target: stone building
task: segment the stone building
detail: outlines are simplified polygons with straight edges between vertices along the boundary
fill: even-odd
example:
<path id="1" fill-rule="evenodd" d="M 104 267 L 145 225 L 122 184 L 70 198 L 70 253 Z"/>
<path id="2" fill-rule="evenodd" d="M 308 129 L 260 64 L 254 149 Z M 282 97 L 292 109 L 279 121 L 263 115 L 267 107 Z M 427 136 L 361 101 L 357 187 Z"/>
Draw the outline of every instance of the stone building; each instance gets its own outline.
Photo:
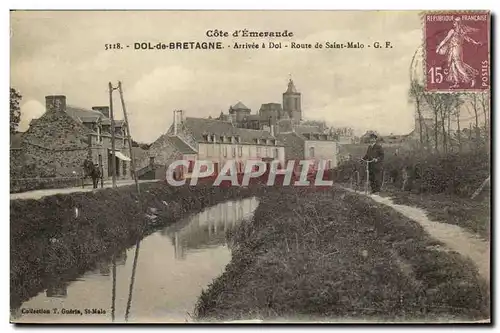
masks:
<path id="1" fill-rule="evenodd" d="M 221 113 L 217 120 L 232 123 L 235 127 L 259 130 L 274 127 L 274 131 L 278 131 L 281 123 L 285 128 L 300 124 L 302 120 L 301 93 L 297 91 L 293 81 L 290 78 L 287 89 L 282 95 L 282 104 L 278 103 L 266 103 L 262 104 L 257 114 L 251 114 L 251 109 L 241 102 L 241 101 L 230 107 L 227 114 Z"/>
<path id="2" fill-rule="evenodd" d="M 154 167 L 162 172 L 155 172 L 154 177 L 164 179 L 166 167 L 175 160 L 183 159 L 188 161 L 189 166 L 184 176 L 189 177 L 196 159 L 214 162 L 214 172 L 218 173 L 228 160 L 236 160 L 237 172 L 243 172 L 246 161 L 251 160 L 259 160 L 268 162 L 272 160 L 278 160 L 283 163 L 285 158 L 284 146 L 268 131 L 235 127 L 230 121 L 223 121 L 214 119 L 196 118 L 188 117 L 184 119 L 182 111 L 175 111 L 173 123 L 167 132 L 161 136 L 154 142 L 141 162 L 141 166 L 144 170 L 153 169 L 147 165 L 159 164 Z"/>
<path id="3" fill-rule="evenodd" d="M 297 161 L 304 160 L 308 160 L 312 161 L 313 168 L 317 168 L 320 161 L 327 161 L 323 168 L 328 169 L 335 168 L 338 164 L 339 145 L 336 138 L 327 133 L 291 131 L 286 133 L 282 132 L 277 135 L 278 139 L 284 143 L 286 160 L 287 162 L 293 160 Z M 300 167 L 295 163 L 296 171 Z"/>
<path id="4" fill-rule="evenodd" d="M 163 134 L 151 144 L 150 148 L 142 153 L 142 157 L 137 165 L 139 179 L 165 179 L 167 168 L 173 161 L 184 159 L 190 161 L 188 172 L 192 172 L 192 168 L 197 154 L 194 148 L 185 143 L 182 139 L 175 135 L 167 134 Z"/>
<path id="5" fill-rule="evenodd" d="M 125 124 L 123 120 L 116 120 L 112 130 L 108 107 L 95 107 L 88 109 L 66 105 L 66 97 L 61 95 L 55 96 L 46 96 L 46 111 L 40 118 L 32 120 L 28 129 L 23 135 L 20 147 L 22 154 L 22 165 L 27 166 L 32 165 L 39 177 L 56 177 L 73 176 L 81 173 L 84 160 L 91 156 L 92 161 L 102 166 L 103 176 L 106 180 L 112 176 L 111 130 L 115 132 L 116 175 L 118 179 L 131 179 L 130 159 L 128 155 L 128 142 Z"/>

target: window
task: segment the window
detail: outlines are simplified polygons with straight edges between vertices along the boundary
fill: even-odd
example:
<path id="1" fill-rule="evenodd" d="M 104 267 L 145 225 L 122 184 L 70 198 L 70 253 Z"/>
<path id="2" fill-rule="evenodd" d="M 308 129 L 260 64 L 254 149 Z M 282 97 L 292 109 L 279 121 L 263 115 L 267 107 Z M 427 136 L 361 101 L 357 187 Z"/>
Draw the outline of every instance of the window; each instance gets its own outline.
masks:
<path id="1" fill-rule="evenodd" d="M 309 150 L 309 156 L 310 158 L 314 158 L 315 156 L 315 154 L 314 147 L 310 147 Z"/>
<path id="2" fill-rule="evenodd" d="M 242 150 L 243 150 L 241 146 L 239 146 L 238 149 L 238 156 L 241 157 L 242 157 Z"/>
<path id="3" fill-rule="evenodd" d="M 257 147 L 256 150 L 257 157 L 260 157 L 261 155 L 261 147 Z"/>
<path id="4" fill-rule="evenodd" d="M 269 154 L 268 147 L 265 147 L 265 150 L 264 157 L 269 157 Z"/>
<path id="5" fill-rule="evenodd" d="M 236 147 L 232 147 L 232 157 L 235 157 L 236 155 Z"/>
<path id="6" fill-rule="evenodd" d="M 211 136 L 209 135 L 204 135 L 204 139 L 208 142 L 209 142 L 213 141 L 211 140 Z"/>
<path id="7" fill-rule="evenodd" d="M 222 148 L 223 152 L 223 156 L 226 157 L 227 157 L 227 146 L 223 146 Z"/>
<path id="8" fill-rule="evenodd" d="M 278 150 L 279 149 L 275 148 L 273 150 L 273 156 L 275 159 L 278 158 L 279 154 Z"/>
<path id="9" fill-rule="evenodd" d="M 149 163 L 150 165 L 154 165 L 154 163 L 155 157 L 149 157 Z"/>

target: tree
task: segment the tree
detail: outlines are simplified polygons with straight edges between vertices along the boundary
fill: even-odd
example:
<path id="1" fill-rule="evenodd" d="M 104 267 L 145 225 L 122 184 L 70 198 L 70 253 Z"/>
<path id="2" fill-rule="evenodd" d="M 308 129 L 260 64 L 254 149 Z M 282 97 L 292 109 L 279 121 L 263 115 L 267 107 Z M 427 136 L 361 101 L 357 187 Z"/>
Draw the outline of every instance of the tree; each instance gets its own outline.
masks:
<path id="1" fill-rule="evenodd" d="M 441 134 L 442 140 L 442 144 L 443 152 L 447 153 L 448 146 L 447 144 L 448 134 L 446 130 L 446 121 L 461 103 L 461 99 L 460 95 L 456 94 L 444 94 L 424 94 L 424 98 L 427 104 L 433 112 L 434 118 L 434 149 L 436 153 L 439 153 L 439 137 Z M 441 129 L 442 133 L 439 133 Z"/>
<path id="2" fill-rule="evenodd" d="M 410 86 L 409 95 L 410 101 L 414 101 L 419 123 L 418 123 L 420 138 L 419 136 L 420 143 L 420 147 L 424 147 L 423 129 L 423 125 L 422 112 L 421 108 L 424 95 L 424 87 L 417 81 L 413 79 Z"/>
<path id="3" fill-rule="evenodd" d="M 15 89 L 14 88 L 10 88 L 10 133 L 13 134 L 17 132 L 17 130 L 20 120 L 21 113 L 20 110 L 20 102 L 22 98 L 21 94 Z"/>

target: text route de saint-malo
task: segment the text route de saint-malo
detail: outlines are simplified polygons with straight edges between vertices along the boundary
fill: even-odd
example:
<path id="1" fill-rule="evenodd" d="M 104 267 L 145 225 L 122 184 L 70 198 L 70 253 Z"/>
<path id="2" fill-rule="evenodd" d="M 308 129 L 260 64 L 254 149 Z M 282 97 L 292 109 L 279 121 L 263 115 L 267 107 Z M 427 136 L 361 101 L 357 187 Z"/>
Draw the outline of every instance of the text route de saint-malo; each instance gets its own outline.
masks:
<path id="1" fill-rule="evenodd" d="M 393 47 L 391 43 L 387 41 L 382 42 L 378 41 L 368 43 L 364 43 L 357 41 L 348 41 L 342 42 L 336 41 L 316 42 L 312 43 L 283 41 L 252 42 L 233 42 L 229 44 L 219 41 L 174 41 L 164 42 L 139 41 L 129 44 L 117 42 L 105 44 L 105 50 L 120 50 L 130 48 L 137 50 L 218 50 L 226 48 L 241 49 L 280 49 L 284 48 L 297 49 L 354 49 L 373 48 L 377 49 Z M 217 29 L 210 29 L 205 32 L 205 36 L 209 38 L 290 38 L 294 37 L 294 33 L 288 30 L 278 31 L 251 31 L 247 29 L 235 30 L 231 33 Z"/>

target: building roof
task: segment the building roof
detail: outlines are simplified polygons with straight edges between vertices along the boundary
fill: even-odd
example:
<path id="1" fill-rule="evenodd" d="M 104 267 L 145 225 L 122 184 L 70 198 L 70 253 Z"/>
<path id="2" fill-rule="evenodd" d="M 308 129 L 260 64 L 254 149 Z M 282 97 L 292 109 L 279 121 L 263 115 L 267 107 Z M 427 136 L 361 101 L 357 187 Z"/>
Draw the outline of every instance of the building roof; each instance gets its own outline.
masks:
<path id="1" fill-rule="evenodd" d="M 248 110 L 250 109 L 246 106 L 240 101 L 238 103 L 233 106 L 232 105 L 232 109 L 243 109 Z"/>
<path id="2" fill-rule="evenodd" d="M 79 107 L 71 106 L 66 106 L 66 113 L 76 120 L 80 122 L 87 123 L 94 123 L 100 120 L 103 125 L 110 125 L 111 123 L 110 119 L 100 112 L 101 111 L 91 109 L 87 109 Z M 124 123 L 124 119 L 115 119 L 115 127 L 122 127 Z"/>
<path id="3" fill-rule="evenodd" d="M 313 125 L 296 125 L 294 128 L 296 132 L 300 134 L 307 133 L 321 133 L 319 126 Z"/>
<path id="4" fill-rule="evenodd" d="M 144 149 L 140 147 L 134 147 L 133 145 L 132 149 L 132 153 L 135 160 L 142 160 L 143 158 L 147 156 L 148 150 Z"/>
<path id="5" fill-rule="evenodd" d="M 66 109 L 66 113 L 70 115 L 73 118 L 78 120 L 83 121 L 83 119 L 96 119 L 105 118 L 105 117 L 101 112 L 96 110 L 88 109 L 72 106 L 67 106 Z"/>
<path id="6" fill-rule="evenodd" d="M 174 145 L 177 150 L 183 154 L 194 154 L 198 153 L 194 150 L 187 144 L 177 136 L 169 136 L 168 138 L 170 142 Z"/>
<path id="7" fill-rule="evenodd" d="M 278 110 L 276 109 L 282 110 L 282 107 L 280 103 L 276 103 L 272 102 L 273 103 L 265 103 L 261 105 L 260 110 Z"/>
<path id="8" fill-rule="evenodd" d="M 81 121 L 85 123 L 95 123 L 99 121 L 100 117 L 98 116 L 81 116 L 83 117 L 78 117 L 80 120 Z"/>
<path id="9" fill-rule="evenodd" d="M 312 141 L 338 141 L 336 140 L 335 140 L 333 135 L 331 135 L 324 133 L 313 132 L 311 133 L 301 133 L 299 134 L 307 140 Z"/>
<path id="10" fill-rule="evenodd" d="M 205 135 L 214 134 L 218 136 L 231 136 L 240 137 L 240 143 L 246 143 L 255 144 L 254 139 L 276 139 L 269 132 L 261 130 L 254 130 L 234 127 L 231 123 L 223 121 L 203 118 L 195 118 L 187 117 L 184 122 L 184 124 L 190 131 L 197 142 L 206 142 Z"/>
<path id="11" fill-rule="evenodd" d="M 23 132 L 16 132 L 18 133 L 11 134 L 10 137 L 10 148 L 13 149 L 19 149 L 21 148 Z"/>

